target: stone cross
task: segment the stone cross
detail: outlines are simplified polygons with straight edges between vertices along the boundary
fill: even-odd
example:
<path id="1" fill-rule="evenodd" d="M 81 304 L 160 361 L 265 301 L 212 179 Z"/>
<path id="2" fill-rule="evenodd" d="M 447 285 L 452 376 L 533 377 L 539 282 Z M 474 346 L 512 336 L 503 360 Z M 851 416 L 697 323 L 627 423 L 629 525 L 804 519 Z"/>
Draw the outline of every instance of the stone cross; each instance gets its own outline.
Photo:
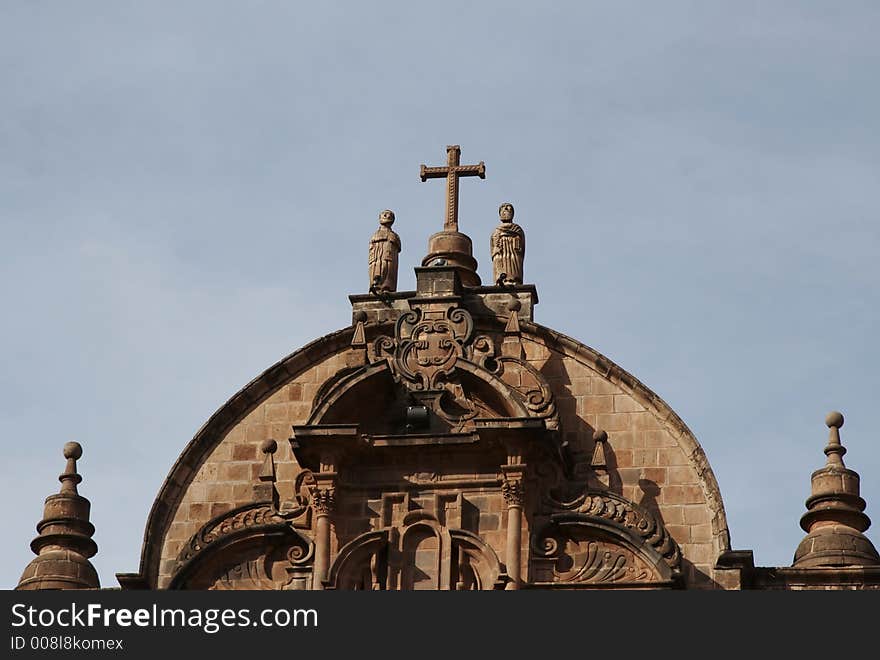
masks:
<path id="1" fill-rule="evenodd" d="M 446 216 L 444 224 L 444 231 L 458 232 L 458 203 L 459 199 L 458 186 L 459 177 L 477 176 L 485 180 L 485 166 L 483 160 L 476 165 L 460 165 L 460 145 L 448 145 L 447 150 L 447 166 L 433 167 L 427 167 L 422 163 L 419 176 L 424 183 L 427 179 L 440 178 L 447 178 L 447 195 Z"/>

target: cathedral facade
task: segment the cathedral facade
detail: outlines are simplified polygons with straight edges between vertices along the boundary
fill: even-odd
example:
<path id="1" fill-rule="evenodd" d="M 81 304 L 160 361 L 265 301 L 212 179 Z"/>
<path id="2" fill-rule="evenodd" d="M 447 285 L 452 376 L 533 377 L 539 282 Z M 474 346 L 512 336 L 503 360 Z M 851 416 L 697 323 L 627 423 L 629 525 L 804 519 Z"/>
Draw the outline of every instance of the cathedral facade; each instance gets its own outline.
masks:
<path id="1" fill-rule="evenodd" d="M 370 243 L 368 293 L 351 295 L 351 325 L 316 340 L 277 362 L 241 389 L 206 422 L 175 462 L 150 511 L 138 572 L 117 574 L 122 589 L 470 590 L 521 589 L 880 589 L 880 556 L 863 532 L 870 526 L 859 491 L 859 475 L 844 465 L 840 413 L 828 414 L 824 464 L 812 474 L 812 488 L 801 523 L 806 533 L 789 567 L 755 567 L 751 551 L 732 550 L 722 497 L 705 453 L 685 423 L 647 386 L 592 348 L 535 322 L 536 288 L 524 279 L 525 232 L 514 220 L 513 204 L 501 204 L 499 225 L 491 237 L 492 281 L 482 283 L 470 238 L 458 228 L 458 188 L 461 177 L 485 177 L 485 165 L 460 165 L 460 149 L 450 146 L 445 167 L 421 167 L 421 179 L 446 179 L 446 219 L 442 230 L 431 237 L 413 291 L 396 291 L 400 239 L 393 231 L 394 213 L 384 210 Z M 98 588 L 88 501 L 77 493 L 79 444 L 67 443 L 61 491 L 49 497 L 32 548 L 37 556 L 24 570 L 18 589 Z"/>

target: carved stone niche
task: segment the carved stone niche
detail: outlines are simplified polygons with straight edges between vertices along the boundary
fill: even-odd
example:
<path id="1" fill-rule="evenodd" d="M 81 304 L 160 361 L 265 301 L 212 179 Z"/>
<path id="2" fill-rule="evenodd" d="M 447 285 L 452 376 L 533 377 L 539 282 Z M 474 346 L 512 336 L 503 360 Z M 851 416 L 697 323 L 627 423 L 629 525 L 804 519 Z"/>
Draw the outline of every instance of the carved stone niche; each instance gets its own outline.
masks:
<path id="1" fill-rule="evenodd" d="M 311 586 L 314 549 L 312 540 L 292 527 L 291 523 L 279 515 L 269 503 L 256 503 L 235 509 L 206 523 L 186 544 L 178 557 L 177 567 L 169 585 L 169 589 L 232 590 L 306 590 Z"/>
<path id="2" fill-rule="evenodd" d="M 541 588 L 578 588 L 582 589 L 611 588 L 661 589 L 679 587 L 681 582 L 680 557 L 677 547 L 671 552 L 662 553 L 647 539 L 636 531 L 609 519 L 578 513 L 555 513 L 531 538 L 530 579 L 531 586 Z"/>
<path id="3" fill-rule="evenodd" d="M 417 513 L 406 518 L 402 528 L 391 527 L 362 534 L 342 548 L 330 570 L 326 588 L 349 590 L 482 590 L 503 589 L 506 579 L 495 552 L 476 535 L 464 530 L 446 528 L 429 514 Z"/>

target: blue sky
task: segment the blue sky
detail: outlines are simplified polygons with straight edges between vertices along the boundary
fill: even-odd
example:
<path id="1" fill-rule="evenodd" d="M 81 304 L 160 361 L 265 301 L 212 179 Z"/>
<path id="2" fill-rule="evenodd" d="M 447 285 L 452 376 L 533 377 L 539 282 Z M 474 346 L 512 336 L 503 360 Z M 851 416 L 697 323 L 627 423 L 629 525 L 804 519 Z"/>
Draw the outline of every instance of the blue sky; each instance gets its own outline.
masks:
<path id="1" fill-rule="evenodd" d="M 350 323 L 348 294 L 367 291 L 366 247 L 380 210 L 392 208 L 403 244 L 399 288 L 414 288 L 413 272 L 444 215 L 442 182 L 419 183 L 419 164 L 442 164 L 447 144 L 461 144 L 463 163 L 486 161 L 487 179 L 462 181 L 460 227 L 473 238 L 484 281 L 489 279 L 488 241 L 501 201 L 511 200 L 529 241 L 524 277 L 540 290 L 535 320 L 581 340 L 632 372 L 673 407 L 702 443 L 721 487 L 735 549 L 753 549 L 758 565 L 790 565 L 812 472 L 824 463 L 825 413 L 842 409 L 847 465 L 860 472 L 868 514 L 880 520 L 880 442 L 874 425 L 880 382 L 879 330 L 880 179 L 880 7 L 875 3 L 554 3 L 427 3 L 35 2 L 12 1 L 0 6 L 0 294 L 4 303 L 0 381 L 1 478 L 8 511 L 0 557 L 0 586 L 12 587 L 32 556 L 28 547 L 46 495 L 57 490 L 65 441 L 83 443 L 81 492 L 91 500 L 101 584 L 115 587 L 114 573 L 136 570 L 147 513 L 165 475 L 191 436 L 224 401 L 263 369 L 312 339 Z M 880 546 L 877 527 L 867 535 Z"/>

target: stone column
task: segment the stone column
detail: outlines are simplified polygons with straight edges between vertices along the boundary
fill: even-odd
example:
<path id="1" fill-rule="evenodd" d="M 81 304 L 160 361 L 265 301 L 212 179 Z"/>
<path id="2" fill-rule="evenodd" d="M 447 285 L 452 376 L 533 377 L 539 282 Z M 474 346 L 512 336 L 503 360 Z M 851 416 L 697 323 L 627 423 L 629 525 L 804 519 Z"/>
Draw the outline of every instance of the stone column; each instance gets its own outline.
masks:
<path id="1" fill-rule="evenodd" d="M 336 506 L 336 488 L 332 479 L 320 479 L 312 494 L 312 504 L 315 514 L 315 554 L 314 575 L 312 585 L 312 589 L 319 590 L 324 588 L 324 582 L 327 578 L 327 573 L 330 569 L 330 515 Z"/>
<path id="2" fill-rule="evenodd" d="M 504 481 L 502 487 L 502 492 L 507 508 L 507 528 L 506 559 L 507 571 L 511 580 L 506 587 L 512 590 L 519 589 L 521 581 L 522 513 L 524 496 L 523 479 L 523 470 L 521 465 L 503 467 Z"/>
<path id="3" fill-rule="evenodd" d="M 327 579 L 330 566 L 330 541 L 331 521 L 330 516 L 334 512 L 336 503 L 336 482 L 335 459 L 324 458 L 321 462 L 321 471 L 315 474 L 315 485 L 312 491 L 312 506 L 316 518 L 315 525 L 315 556 L 313 568 L 313 589 L 318 590 L 323 589 L 323 582 Z"/>

